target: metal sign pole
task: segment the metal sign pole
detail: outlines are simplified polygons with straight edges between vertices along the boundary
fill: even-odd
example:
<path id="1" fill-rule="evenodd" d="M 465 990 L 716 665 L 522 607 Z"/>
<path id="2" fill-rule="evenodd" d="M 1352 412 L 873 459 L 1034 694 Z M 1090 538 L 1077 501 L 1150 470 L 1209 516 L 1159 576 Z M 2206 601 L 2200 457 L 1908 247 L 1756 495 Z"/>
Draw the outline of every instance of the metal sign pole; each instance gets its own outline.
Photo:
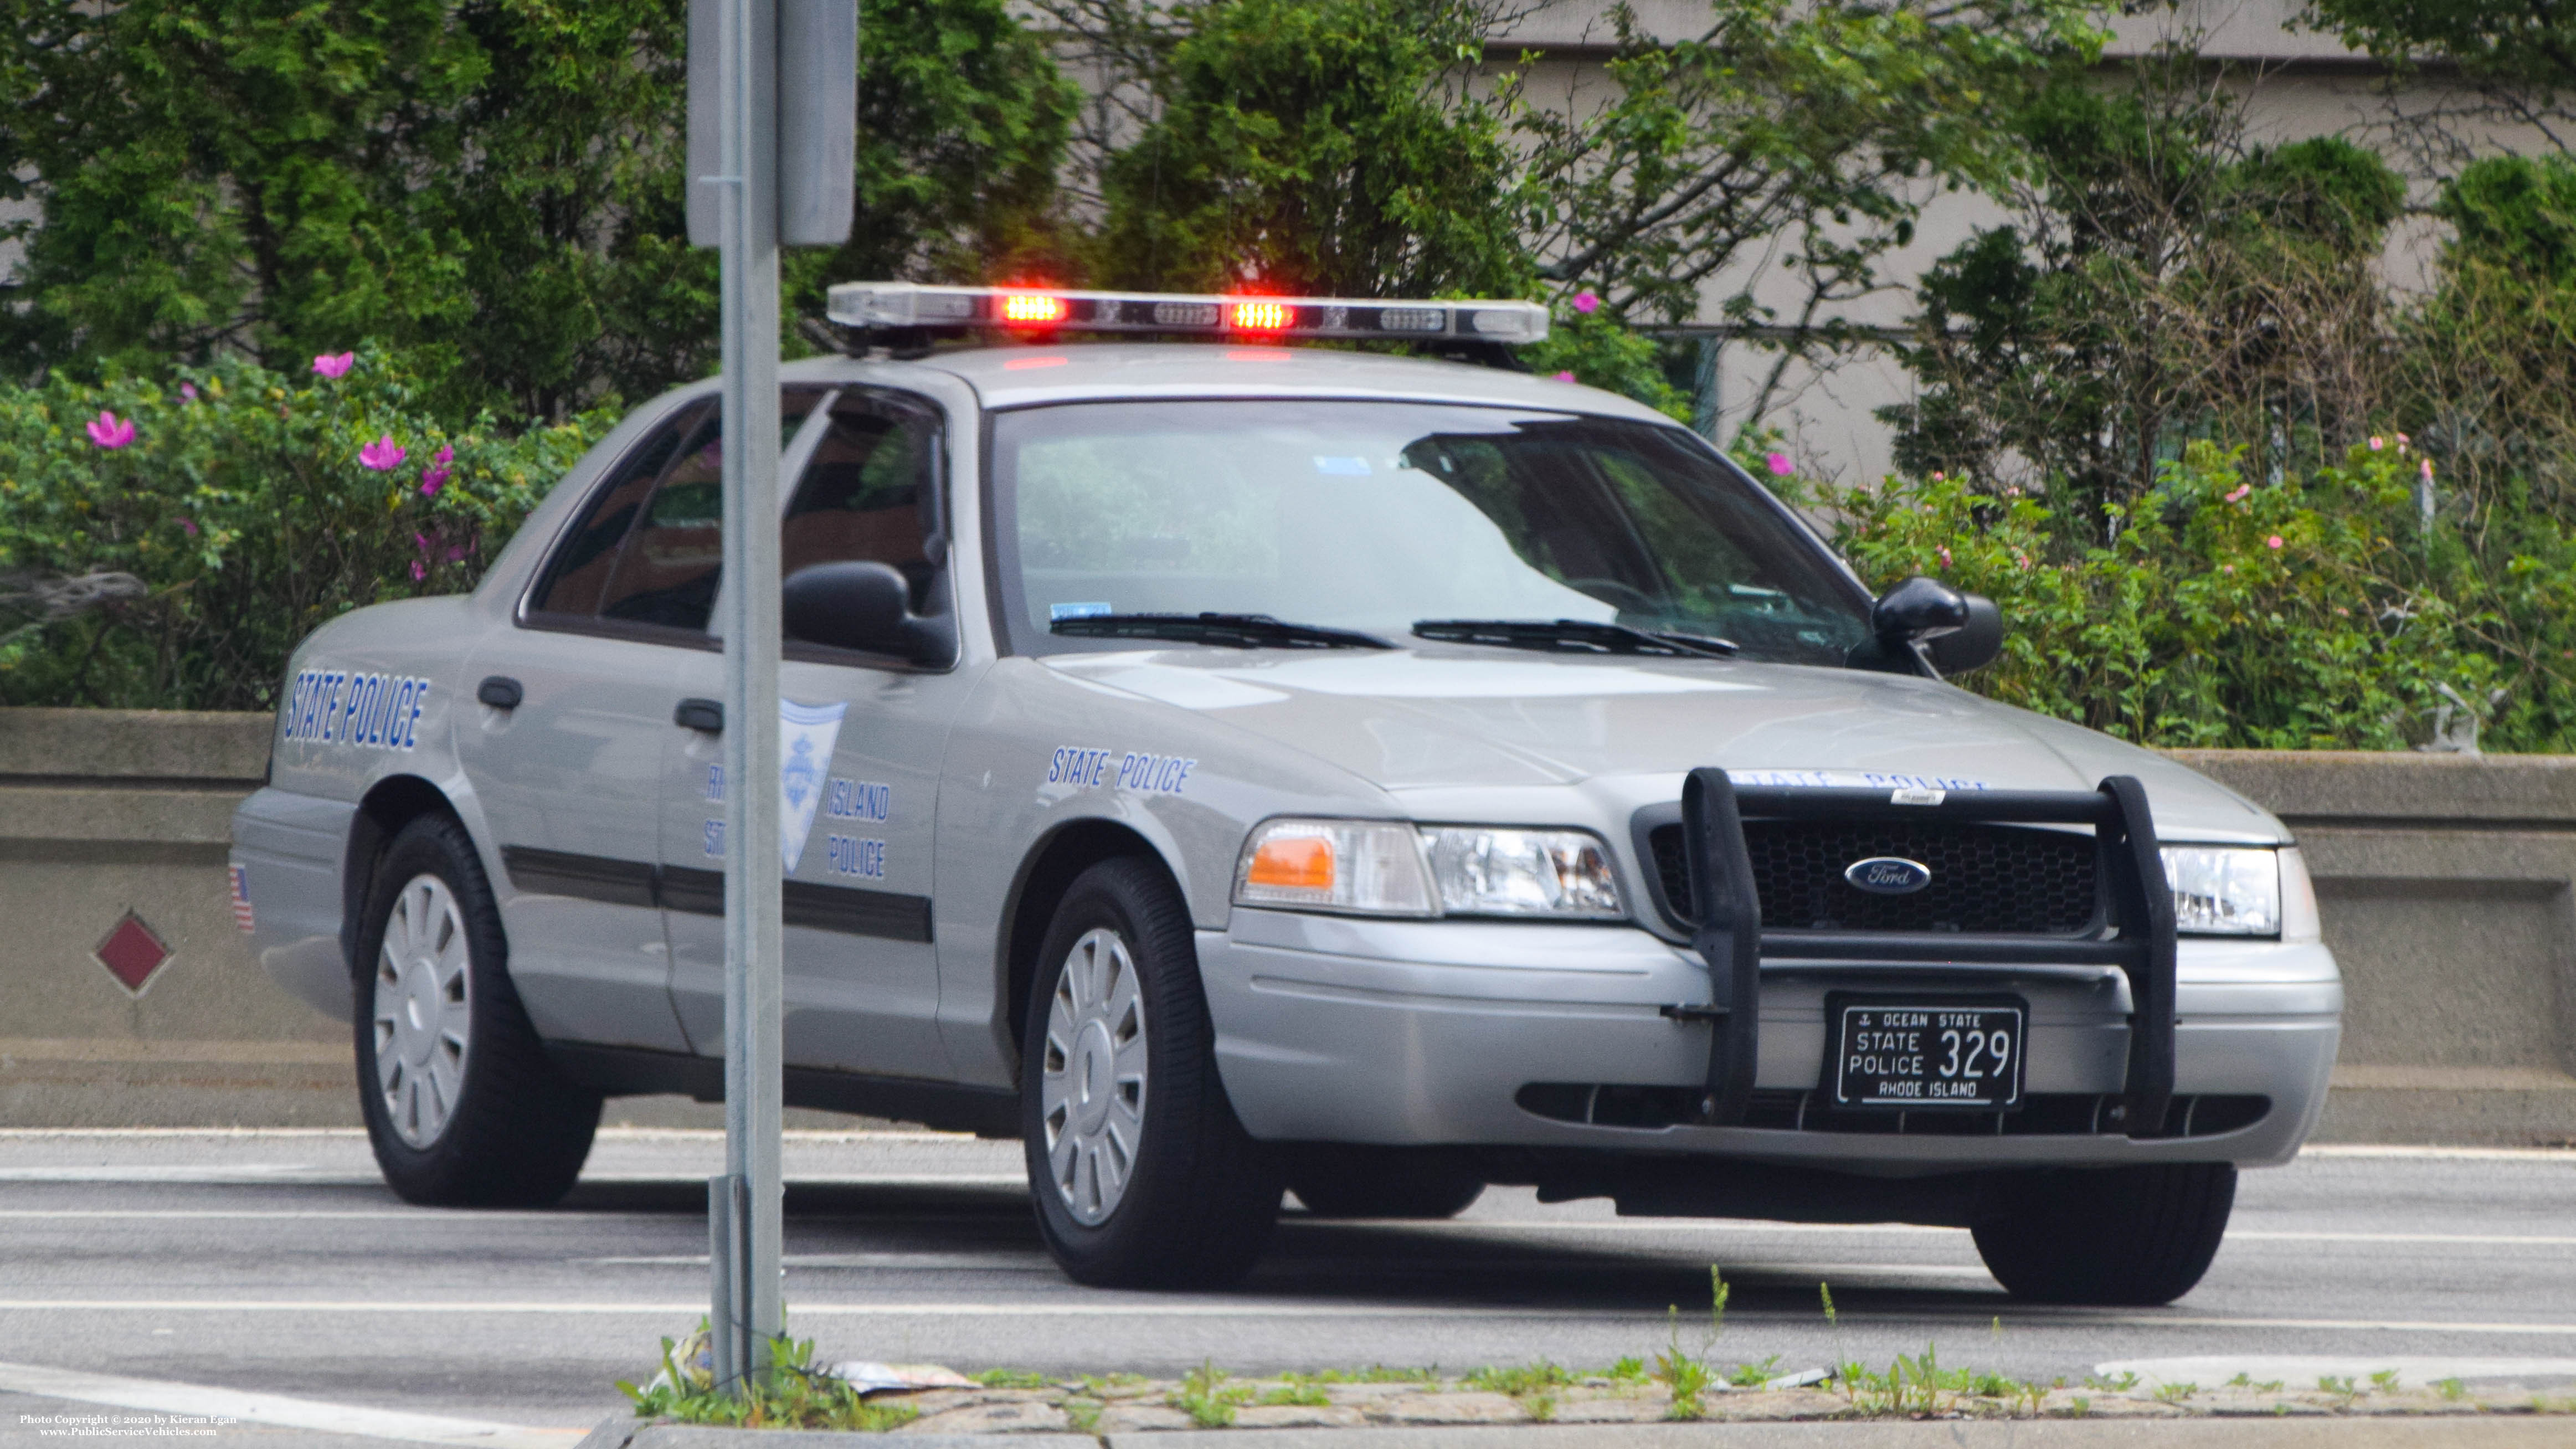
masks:
<path id="1" fill-rule="evenodd" d="M 723 0 L 720 30 L 722 197 L 722 449 L 725 701 L 725 1046 L 728 1185 L 710 1191 L 726 1196 L 730 1231 L 719 1222 L 714 1274 L 717 1312 L 729 1316 L 716 1369 L 718 1381 L 738 1381 L 768 1369 L 771 1341 L 782 1332 L 781 1037 L 782 1006 L 779 667 L 781 643 L 778 481 L 780 410 L 778 382 L 779 282 L 776 189 L 776 0 Z"/>
<path id="2" fill-rule="evenodd" d="M 857 31 L 856 0 L 689 0 L 687 221 L 691 244 L 721 247 L 723 572 L 725 843 L 725 1027 L 727 1172 L 710 1181 L 711 1360 L 717 1384 L 738 1389 L 769 1366 L 772 1342 L 782 1333 L 782 1068 L 781 608 L 779 319 L 779 246 L 843 243 L 853 222 Z"/>

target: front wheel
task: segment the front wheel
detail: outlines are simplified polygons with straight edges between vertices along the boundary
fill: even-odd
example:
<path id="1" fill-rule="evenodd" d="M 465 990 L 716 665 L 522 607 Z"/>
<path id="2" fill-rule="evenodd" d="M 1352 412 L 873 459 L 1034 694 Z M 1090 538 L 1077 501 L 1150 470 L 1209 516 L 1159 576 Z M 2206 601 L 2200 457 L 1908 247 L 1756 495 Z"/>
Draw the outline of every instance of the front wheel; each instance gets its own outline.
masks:
<path id="1" fill-rule="evenodd" d="M 2038 1302 L 2102 1306 L 2146 1306 L 2166 1304 L 2190 1291 L 2203 1276 L 2220 1245 L 2231 1213 L 2237 1175 L 2233 1164 L 2192 1163 L 2038 1172 L 2014 1178 L 2002 1187 L 1995 1211 L 1973 1228 L 1973 1238 L 1990 1272 L 2013 1295 Z"/>
<path id="2" fill-rule="evenodd" d="M 576 1180 L 593 1139 L 603 1103 L 600 1095 L 566 1082 L 552 1066 L 508 979 L 501 918 L 469 836 L 452 819 L 427 815 L 398 832 L 380 864 L 357 946 L 354 1030 L 362 1110 L 376 1159 L 387 1182 L 407 1202 L 448 1206 L 542 1206 L 558 1201 Z"/>
<path id="3" fill-rule="evenodd" d="M 1042 1239 L 1063 1270 L 1078 1282 L 1109 1287 L 1220 1287 L 1239 1280 L 1259 1257 L 1274 1227 L 1283 1187 L 1275 1157 L 1244 1132 L 1219 1079 L 1187 910 L 1169 880 L 1148 862 L 1119 858 L 1088 868 L 1068 889 L 1044 941 L 1025 1025 L 1022 1073 L 1024 1148 Z"/>

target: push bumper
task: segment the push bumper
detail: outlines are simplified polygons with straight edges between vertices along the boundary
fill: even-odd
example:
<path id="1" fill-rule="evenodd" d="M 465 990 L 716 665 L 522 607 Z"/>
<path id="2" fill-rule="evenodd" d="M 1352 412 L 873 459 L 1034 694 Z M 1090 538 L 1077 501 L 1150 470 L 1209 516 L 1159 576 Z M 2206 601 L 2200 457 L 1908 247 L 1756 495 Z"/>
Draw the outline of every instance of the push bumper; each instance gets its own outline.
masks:
<path id="1" fill-rule="evenodd" d="M 1238 908 L 1225 931 L 1200 932 L 1197 942 L 1223 1080 L 1245 1126 L 1259 1139 L 1602 1149 L 1701 1154 L 1900 1175 L 1986 1166 L 2224 1160 L 2254 1166 L 2292 1158 L 2320 1114 L 2339 1033 L 2342 989 L 2331 957 L 2320 944 L 2186 939 L 2180 944 L 2175 1059 L 2177 1114 L 2209 1101 L 2207 1131 L 2175 1115 L 2169 1135 L 2132 1138 L 2082 1104 L 2117 1101 L 2124 1088 L 2131 1001 L 2117 969 L 1802 961 L 1763 965 L 1755 1109 L 1742 1127 L 1655 1120 L 1653 1111 L 1607 1112 L 1576 1094 L 1597 1086 L 1622 1105 L 1700 1091 L 1708 1071 L 1710 1024 L 1665 1017 L 1664 1005 L 1709 1000 L 1709 974 L 1697 956 L 1638 927 L 1367 920 Z M 1824 1071 L 1827 990 L 2013 991 L 2030 1003 L 2023 1114 L 1973 1130 L 1953 1113 L 1838 1119 L 1812 1108 Z"/>

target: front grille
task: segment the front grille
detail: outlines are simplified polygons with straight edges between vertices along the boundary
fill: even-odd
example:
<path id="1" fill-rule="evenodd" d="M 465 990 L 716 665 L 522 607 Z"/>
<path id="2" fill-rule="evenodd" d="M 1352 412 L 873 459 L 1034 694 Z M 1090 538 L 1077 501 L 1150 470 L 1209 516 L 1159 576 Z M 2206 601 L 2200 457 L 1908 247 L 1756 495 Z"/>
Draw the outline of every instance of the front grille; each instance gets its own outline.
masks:
<path id="1" fill-rule="evenodd" d="M 1754 1129 L 1874 1135 L 2039 1136 L 2124 1135 L 2127 1129 L 2116 1112 L 2123 1099 L 2116 1094 L 2030 1093 L 2016 1109 L 2004 1111 L 1836 1111 L 1820 1092 L 1768 1089 L 1754 1092 L 1743 1126 Z M 1516 1105 L 1535 1116 L 1568 1123 L 1653 1130 L 1696 1123 L 1703 1087 L 1559 1083 L 1528 1083 L 1515 1094 Z M 2273 1103 L 2263 1095 L 2175 1095 L 2157 1134 L 2166 1137 L 2204 1137 L 2242 1130 L 2265 1119 Z"/>
<path id="2" fill-rule="evenodd" d="M 1743 826 L 1765 929 L 1861 930 L 2079 935 L 2093 931 L 2102 912 L 2095 843 L 2091 836 L 2067 832 L 1980 824 L 1753 820 Z M 1697 920 L 1680 823 L 1671 823 L 1647 832 L 1659 884 L 1670 913 L 1686 924 Z M 1930 885 L 1909 895 L 1875 895 L 1852 887 L 1843 874 L 1853 862 L 1885 855 L 1911 860 L 1929 868 Z"/>

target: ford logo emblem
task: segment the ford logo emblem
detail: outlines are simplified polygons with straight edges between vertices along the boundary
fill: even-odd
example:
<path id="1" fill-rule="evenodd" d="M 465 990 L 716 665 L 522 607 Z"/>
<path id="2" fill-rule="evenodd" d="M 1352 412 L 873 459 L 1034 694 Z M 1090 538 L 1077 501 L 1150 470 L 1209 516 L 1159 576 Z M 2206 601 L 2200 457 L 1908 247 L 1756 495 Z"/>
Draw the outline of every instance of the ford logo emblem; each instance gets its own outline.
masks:
<path id="1" fill-rule="evenodd" d="M 1865 892 L 1882 895 L 1902 895 L 1921 891 L 1930 884 L 1932 876 L 1928 867 L 1915 861 L 1894 857 L 1875 857 L 1854 862 L 1844 870 L 1845 879 L 1854 887 Z"/>

